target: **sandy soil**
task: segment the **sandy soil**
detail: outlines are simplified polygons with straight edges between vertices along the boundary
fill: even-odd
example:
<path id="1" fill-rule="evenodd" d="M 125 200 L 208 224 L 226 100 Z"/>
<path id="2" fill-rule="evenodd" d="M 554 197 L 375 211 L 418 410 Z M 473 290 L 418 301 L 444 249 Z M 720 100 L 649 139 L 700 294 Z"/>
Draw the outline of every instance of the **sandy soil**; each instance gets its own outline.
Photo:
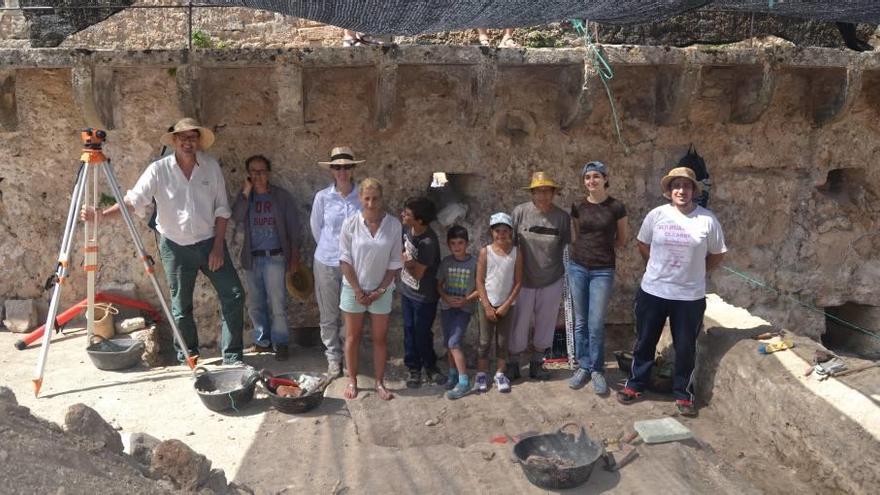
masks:
<path id="1" fill-rule="evenodd" d="M 344 379 L 332 383 L 320 408 L 303 415 L 285 415 L 270 408 L 266 397 L 258 393 L 257 399 L 241 411 L 227 415 L 207 411 L 193 390 L 189 371 L 179 367 L 106 372 L 95 369 L 85 355 L 82 332 L 53 342 L 41 398 L 33 398 L 31 379 L 38 350 L 13 351 L 12 345 L 18 336 L 4 332 L 0 334 L 0 347 L 9 350 L 0 356 L 0 383 L 13 388 L 20 403 L 48 420 L 60 423 L 68 406 L 82 401 L 125 432 L 146 432 L 161 439 L 179 438 L 213 461 L 214 467 L 226 470 L 228 480 L 251 487 L 257 493 L 539 493 L 512 460 L 511 444 L 493 443 L 492 438 L 531 431 L 548 433 L 571 421 L 585 426 L 593 440 L 615 437 L 631 428 L 634 420 L 666 417 L 673 412 L 670 398 L 661 396 L 629 407 L 620 406 L 612 397 L 596 397 L 589 386 L 577 392 L 567 388 L 568 371 L 557 371 L 549 382 L 516 382 L 510 395 L 493 391 L 451 402 L 442 397 L 442 386 L 405 389 L 400 359 L 392 361 L 388 382 L 398 398 L 384 403 L 371 390 L 372 380 L 360 377 L 361 393 L 355 401 L 342 400 Z M 721 425 L 710 404 L 696 419 L 677 418 L 697 433 L 696 441 L 638 446 L 640 457 L 617 473 L 597 468 L 580 493 L 754 493 L 791 489 L 805 493 L 816 492 L 793 471 L 781 468 L 771 453 L 742 436 L 735 426 Z M 323 355 L 317 348 L 293 348 L 290 362 L 279 364 L 267 355 L 245 357 L 250 364 L 279 371 L 324 369 Z M 608 351 L 627 347 L 630 337 L 630 327 L 609 328 Z M 613 384 L 624 377 L 609 358 L 608 379 Z M 751 462 L 736 466 L 736 459 L 745 457 Z"/>

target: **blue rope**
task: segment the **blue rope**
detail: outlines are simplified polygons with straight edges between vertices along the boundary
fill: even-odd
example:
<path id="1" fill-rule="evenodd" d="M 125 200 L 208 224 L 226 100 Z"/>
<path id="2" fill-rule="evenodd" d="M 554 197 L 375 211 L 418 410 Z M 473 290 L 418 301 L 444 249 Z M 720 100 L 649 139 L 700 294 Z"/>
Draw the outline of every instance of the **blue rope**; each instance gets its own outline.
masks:
<path id="1" fill-rule="evenodd" d="M 876 332 L 866 329 L 831 314 L 810 304 L 803 302 L 796 298 L 783 293 L 767 284 L 727 266 L 722 264 L 721 268 L 733 274 L 738 276 L 752 284 L 765 289 L 793 302 L 807 309 L 822 315 L 839 323 L 845 327 L 859 332 L 875 339 L 880 340 L 880 335 Z"/>
<path id="2" fill-rule="evenodd" d="M 608 82 L 614 77 L 613 69 L 599 48 L 594 42 L 590 35 L 585 23 L 579 19 L 573 19 L 571 22 L 578 34 L 584 38 L 584 44 L 587 54 L 605 89 L 611 109 L 615 132 L 619 143 L 623 146 L 626 154 L 629 154 L 629 149 L 622 139 L 618 116 L 613 98 L 611 89 Z M 588 83 L 585 79 L 584 84 Z"/>

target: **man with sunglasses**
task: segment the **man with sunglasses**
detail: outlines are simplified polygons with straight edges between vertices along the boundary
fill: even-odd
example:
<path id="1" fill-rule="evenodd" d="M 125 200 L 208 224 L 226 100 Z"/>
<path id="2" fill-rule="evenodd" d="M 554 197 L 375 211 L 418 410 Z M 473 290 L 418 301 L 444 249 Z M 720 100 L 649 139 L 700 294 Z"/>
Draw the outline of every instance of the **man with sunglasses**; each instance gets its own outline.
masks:
<path id="1" fill-rule="evenodd" d="M 356 160 L 350 147 L 335 147 L 330 154 L 330 161 L 317 163 L 331 172 L 334 184 L 317 192 L 314 199 L 310 217 L 310 228 L 316 244 L 313 270 L 315 282 L 315 293 L 320 315 L 321 338 L 326 348 L 325 352 L 328 363 L 328 374 L 332 377 L 342 376 L 343 351 L 345 336 L 339 307 L 342 283 L 342 275 L 339 264 L 340 248 L 340 232 L 342 224 L 345 219 L 361 210 L 361 206 L 356 185 L 353 179 L 354 168 L 365 160 Z"/>
<path id="2" fill-rule="evenodd" d="M 247 177 L 243 186 L 234 203 L 232 216 L 236 223 L 244 226 L 244 242 L 240 257 L 241 265 L 245 271 L 248 288 L 248 311 L 253 325 L 254 345 L 250 350 L 257 353 L 274 351 L 276 360 L 282 361 L 288 358 L 289 331 L 287 315 L 287 289 L 285 281 L 286 271 L 294 272 L 299 264 L 300 225 L 293 198 L 288 191 L 270 182 L 271 161 L 263 155 L 253 155 L 245 161 Z"/>

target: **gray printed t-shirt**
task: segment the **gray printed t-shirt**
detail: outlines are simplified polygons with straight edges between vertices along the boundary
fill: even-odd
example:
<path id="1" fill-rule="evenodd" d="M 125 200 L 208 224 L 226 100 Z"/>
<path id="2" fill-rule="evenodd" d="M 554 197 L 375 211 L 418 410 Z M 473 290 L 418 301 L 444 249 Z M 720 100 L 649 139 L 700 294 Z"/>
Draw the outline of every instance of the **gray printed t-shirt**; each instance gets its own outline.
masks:
<path id="1" fill-rule="evenodd" d="M 477 258 L 469 254 L 465 260 L 458 260 L 452 255 L 448 255 L 441 262 L 438 268 L 437 275 L 438 284 L 444 282 L 444 292 L 451 296 L 465 297 L 473 292 L 476 287 L 475 281 L 476 277 Z M 458 309 L 460 309 L 469 313 L 473 313 L 475 309 L 475 302 L 472 302 Z M 440 309 L 443 310 L 449 309 L 449 306 L 440 298 Z"/>
<path id="2" fill-rule="evenodd" d="M 531 201 L 514 207 L 512 218 L 514 225 L 514 242 L 521 248 L 524 259 L 524 267 L 523 286 L 529 288 L 541 288 L 553 284 L 564 275 L 563 254 L 564 247 L 571 242 L 571 226 L 569 214 L 555 205 L 546 213 L 541 213 Z"/>

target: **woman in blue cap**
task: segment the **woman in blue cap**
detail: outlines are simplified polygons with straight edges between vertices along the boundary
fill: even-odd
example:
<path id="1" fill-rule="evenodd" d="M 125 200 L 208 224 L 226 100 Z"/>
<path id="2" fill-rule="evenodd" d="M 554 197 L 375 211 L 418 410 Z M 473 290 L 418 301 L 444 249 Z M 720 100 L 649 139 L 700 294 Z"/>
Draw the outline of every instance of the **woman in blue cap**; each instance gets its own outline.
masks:
<path id="1" fill-rule="evenodd" d="M 582 176 L 586 194 L 581 201 L 572 205 L 571 214 L 574 231 L 570 262 L 567 268 L 567 277 L 573 300 L 576 355 L 579 365 L 569 382 L 570 389 L 580 389 L 591 379 L 594 392 L 601 395 L 608 394 L 608 389 L 604 374 L 604 323 L 615 275 L 616 251 L 623 247 L 627 239 L 627 213 L 623 203 L 607 194 L 609 184 L 606 165 L 598 161 L 591 161 L 582 168 Z"/>

